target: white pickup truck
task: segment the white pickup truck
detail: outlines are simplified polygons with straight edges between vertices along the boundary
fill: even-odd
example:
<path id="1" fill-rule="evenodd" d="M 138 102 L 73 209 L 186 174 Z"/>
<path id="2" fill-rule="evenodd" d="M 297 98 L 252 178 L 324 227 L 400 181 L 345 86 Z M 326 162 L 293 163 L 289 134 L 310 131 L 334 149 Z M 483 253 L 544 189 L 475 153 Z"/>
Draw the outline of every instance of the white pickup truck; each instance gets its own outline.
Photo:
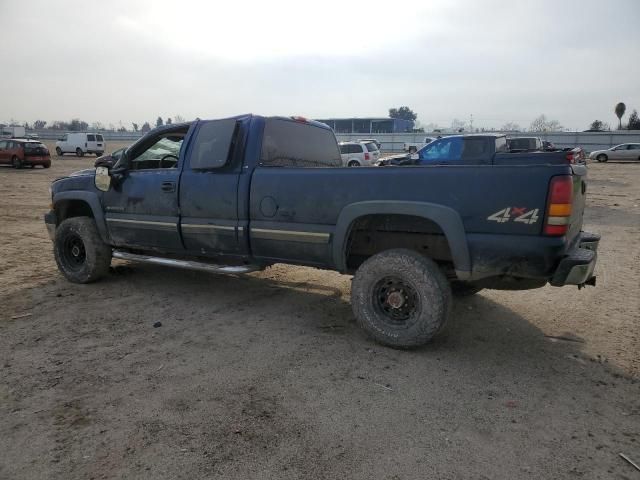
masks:
<path id="1" fill-rule="evenodd" d="M 403 150 L 407 152 L 414 153 L 421 149 L 423 147 L 437 139 L 435 138 L 437 137 L 431 137 L 427 136 L 422 143 L 404 143 Z"/>

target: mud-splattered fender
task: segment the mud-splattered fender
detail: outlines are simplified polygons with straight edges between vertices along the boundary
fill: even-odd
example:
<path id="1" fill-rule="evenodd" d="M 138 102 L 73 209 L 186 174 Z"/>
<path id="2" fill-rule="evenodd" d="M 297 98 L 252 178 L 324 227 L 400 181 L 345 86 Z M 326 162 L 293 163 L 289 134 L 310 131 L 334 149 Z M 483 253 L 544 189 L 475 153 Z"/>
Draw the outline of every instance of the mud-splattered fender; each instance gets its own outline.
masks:
<path id="1" fill-rule="evenodd" d="M 86 203 L 90 207 L 99 233 L 102 239 L 106 243 L 111 243 L 100 201 L 97 194 L 93 192 L 74 190 L 67 191 L 63 191 L 58 193 L 54 193 L 53 200 L 54 209 L 61 201 L 77 201 Z"/>
<path id="2" fill-rule="evenodd" d="M 392 214 L 418 216 L 432 221 L 439 225 L 448 241 L 455 269 L 459 278 L 463 279 L 468 277 L 471 272 L 471 261 L 463 223 L 459 215 L 454 209 L 441 205 L 425 202 L 399 201 L 365 201 L 351 204 L 343 208 L 338 218 L 334 235 L 332 254 L 334 265 L 339 272 L 346 272 L 346 243 L 354 221 L 363 216 L 375 214 Z"/>

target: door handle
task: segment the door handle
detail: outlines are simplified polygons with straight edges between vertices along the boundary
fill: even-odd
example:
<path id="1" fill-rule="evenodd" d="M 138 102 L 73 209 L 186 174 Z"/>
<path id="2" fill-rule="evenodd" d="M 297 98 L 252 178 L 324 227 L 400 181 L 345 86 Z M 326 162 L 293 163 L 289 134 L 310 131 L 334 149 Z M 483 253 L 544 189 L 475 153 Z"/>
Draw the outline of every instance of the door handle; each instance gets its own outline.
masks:
<path id="1" fill-rule="evenodd" d="M 279 209 L 278 211 L 281 216 L 286 217 L 290 217 L 295 216 L 295 212 L 294 210 L 286 209 Z"/>
<path id="2" fill-rule="evenodd" d="M 175 182 L 163 182 L 161 186 L 162 191 L 167 192 L 174 192 L 175 190 Z"/>

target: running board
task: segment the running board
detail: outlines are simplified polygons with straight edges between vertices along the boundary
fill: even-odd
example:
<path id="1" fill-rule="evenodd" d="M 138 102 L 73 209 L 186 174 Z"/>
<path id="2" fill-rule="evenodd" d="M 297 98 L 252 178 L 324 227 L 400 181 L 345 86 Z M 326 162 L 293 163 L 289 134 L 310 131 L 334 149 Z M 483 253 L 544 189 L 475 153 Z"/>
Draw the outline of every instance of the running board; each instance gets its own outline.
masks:
<path id="1" fill-rule="evenodd" d="M 186 269 L 208 271 L 206 272 L 229 274 L 243 274 L 258 271 L 262 269 L 259 265 L 240 265 L 234 266 L 210 264 L 202 262 L 184 260 L 180 260 L 129 253 L 129 252 L 118 250 L 114 250 L 112 254 L 113 258 L 151 264 L 181 268 Z"/>

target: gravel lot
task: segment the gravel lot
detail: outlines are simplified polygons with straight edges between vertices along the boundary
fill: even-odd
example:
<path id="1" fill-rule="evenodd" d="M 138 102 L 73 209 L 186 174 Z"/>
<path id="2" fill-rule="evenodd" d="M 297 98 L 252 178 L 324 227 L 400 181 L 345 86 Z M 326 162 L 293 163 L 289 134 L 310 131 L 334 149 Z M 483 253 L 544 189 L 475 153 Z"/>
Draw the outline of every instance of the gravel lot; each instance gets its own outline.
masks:
<path id="1" fill-rule="evenodd" d="M 0 167 L 0 442 L 0 479 L 87 479 L 91 478 L 360 479 L 639 479 L 640 473 L 619 456 L 620 451 L 640 462 L 640 164 L 591 164 L 585 228 L 602 234 L 596 289 L 552 288 L 521 292 L 488 291 L 456 303 L 448 327 L 430 346 L 414 351 L 395 351 L 370 342 L 356 327 L 349 304 L 350 277 L 313 269 L 280 265 L 245 277 L 220 276 L 115 262 L 112 274 L 103 282 L 80 286 L 67 283 L 57 272 L 42 217 L 49 202 L 47 187 L 52 179 L 93 164 L 94 157 L 53 159 L 52 169 L 16 170 Z"/>

